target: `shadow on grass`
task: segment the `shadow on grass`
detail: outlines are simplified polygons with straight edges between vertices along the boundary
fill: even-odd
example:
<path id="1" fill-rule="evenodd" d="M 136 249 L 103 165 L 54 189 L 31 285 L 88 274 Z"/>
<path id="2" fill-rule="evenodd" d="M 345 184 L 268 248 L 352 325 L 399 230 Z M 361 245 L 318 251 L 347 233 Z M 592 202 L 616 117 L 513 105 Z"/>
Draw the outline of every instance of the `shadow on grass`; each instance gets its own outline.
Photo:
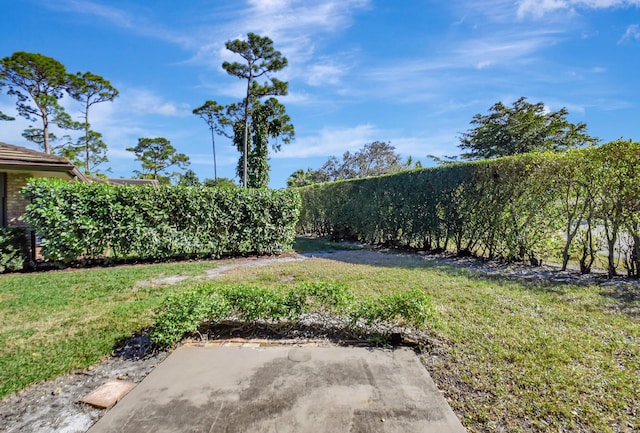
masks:
<path id="1" fill-rule="evenodd" d="M 296 251 L 310 258 L 319 258 L 353 264 L 391 268 L 414 269 L 430 269 L 451 277 L 467 278 L 502 287 L 516 283 L 525 290 L 562 296 L 591 287 L 610 302 L 604 307 L 636 318 L 640 317 L 640 280 L 621 277 L 609 279 L 606 274 L 590 274 L 584 275 L 547 266 L 541 267 L 473 257 L 460 257 L 453 254 L 441 253 L 434 253 L 385 249 L 376 249 L 368 246 L 351 243 L 331 242 L 321 239 L 313 239 L 305 238 L 303 242 L 304 247 Z"/>

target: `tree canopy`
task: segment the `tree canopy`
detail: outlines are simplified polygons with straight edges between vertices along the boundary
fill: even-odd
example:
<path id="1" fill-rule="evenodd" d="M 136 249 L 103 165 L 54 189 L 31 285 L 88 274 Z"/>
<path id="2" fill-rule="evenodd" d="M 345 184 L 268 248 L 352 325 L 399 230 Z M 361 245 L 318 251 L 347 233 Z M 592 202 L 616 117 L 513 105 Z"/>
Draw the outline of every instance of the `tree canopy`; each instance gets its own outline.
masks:
<path id="1" fill-rule="evenodd" d="M 217 167 L 215 141 L 215 134 L 219 129 L 220 116 L 224 109 L 225 108 L 215 101 L 207 100 L 203 105 L 194 109 L 193 114 L 197 115 L 205 121 L 209 128 L 211 133 L 212 146 L 213 150 L 214 174 L 214 180 L 217 180 Z"/>
<path id="2" fill-rule="evenodd" d="M 237 188 L 241 187 L 231 179 L 223 177 L 219 177 L 215 179 L 206 178 L 203 182 L 203 186 L 207 187 L 226 188 Z"/>
<path id="3" fill-rule="evenodd" d="M 179 176 L 177 184 L 178 186 L 189 187 L 196 187 L 201 185 L 200 181 L 196 173 L 192 169 L 188 169 L 187 171 Z"/>
<path id="4" fill-rule="evenodd" d="M 287 180 L 287 187 L 297 187 L 317 183 L 344 179 L 363 178 L 393 173 L 411 168 L 412 160 L 403 161 L 401 155 L 395 152 L 395 147 L 387 142 L 375 141 L 363 146 L 363 148 L 353 153 L 348 151 L 344 153 L 341 160 L 332 154 L 319 170 L 309 169 L 305 171 L 301 169 L 294 172 Z"/>
<path id="5" fill-rule="evenodd" d="M 189 156 L 177 152 L 173 145 L 165 138 L 159 137 L 157 138 L 138 138 L 138 146 L 125 149 L 134 153 L 137 160 L 141 162 L 142 167 L 142 171 L 135 171 L 139 178 L 149 178 L 158 180 L 163 183 L 169 183 L 171 178 L 177 176 L 179 173 L 170 173 L 166 171 L 172 167 L 184 168 L 189 165 Z"/>
<path id="6" fill-rule="evenodd" d="M 269 179 L 268 146 L 270 139 L 281 139 L 281 142 L 275 141 L 272 146 L 273 151 L 279 151 L 282 142 L 289 143 L 294 135 L 294 128 L 290 121 L 290 117 L 286 114 L 285 107 L 279 103 L 277 99 L 272 97 L 266 100 L 264 104 L 257 102 L 254 106 L 252 117 L 250 133 L 251 133 L 250 141 L 251 145 L 249 152 L 247 164 L 247 186 L 251 188 L 264 188 L 268 186 Z M 242 169 L 238 164 L 238 170 Z"/>
<path id="7" fill-rule="evenodd" d="M 119 94 L 118 90 L 113 87 L 110 82 L 98 75 L 89 72 L 81 73 L 79 72 L 74 75 L 69 76 L 66 90 L 72 98 L 83 104 L 82 112 L 84 119 L 81 125 L 84 130 L 84 136 L 79 137 L 75 146 L 70 149 L 74 154 L 77 152 L 84 154 L 82 159 L 72 158 L 77 165 L 84 166 L 85 174 L 90 174 L 95 167 L 104 162 L 108 161 L 106 154 L 107 147 L 102 139 L 102 135 L 95 131 L 91 130 L 89 119 L 89 109 L 95 104 L 114 100 Z"/>
<path id="8" fill-rule="evenodd" d="M 572 148 L 594 145 L 599 140 L 588 135 L 586 123 L 573 124 L 567 120 L 568 112 L 566 108 L 556 111 L 548 111 L 542 101 L 534 104 L 527 102 L 526 97 L 521 97 L 509 107 L 500 102 L 493 105 L 489 110 L 489 114 L 476 114 L 471 122 L 475 126 L 461 136 L 459 148 L 466 150 L 460 157 L 470 160 L 493 158 L 537 151 L 562 151 Z"/>
<path id="9" fill-rule="evenodd" d="M 74 127 L 73 121 L 58 102 L 63 96 L 68 80 L 68 75 L 63 64 L 52 58 L 39 54 L 19 51 L 0 60 L 0 77 L 9 89 L 8 94 L 17 97 L 17 111 L 20 116 L 34 122 L 40 119 L 42 123 L 42 129 L 33 129 L 32 133 L 24 136 L 28 138 L 34 137 L 34 141 L 43 145 L 45 153 L 51 154 L 50 137 L 50 125 L 56 125 L 62 128 Z M 34 136 L 33 131 L 41 134 L 41 138 Z"/>
<path id="10" fill-rule="evenodd" d="M 52 58 L 39 54 L 19 51 L 0 60 L 0 88 L 6 85 L 9 89 L 8 94 L 17 97 L 16 107 L 19 115 L 33 122 L 41 121 L 40 127 L 29 126 L 22 134 L 27 140 L 36 143 L 48 154 L 57 153 L 68 158 L 88 174 L 100 163 L 108 161 L 106 154 L 106 146 L 100 133 L 90 129 L 89 116 L 89 108 L 96 103 L 110 101 L 118 96 L 118 91 L 104 78 L 91 72 L 68 74 L 63 64 Z M 60 102 L 66 93 L 74 99 L 82 103 L 83 122 L 75 122 L 66 112 Z M 84 130 L 83 136 L 78 138 L 75 145 L 70 136 L 64 135 L 65 142 L 56 146 L 52 144 L 59 139 L 50 129 L 54 125 L 63 129 Z M 0 120 L 12 120 L 14 119 L 0 112 Z"/>
<path id="11" fill-rule="evenodd" d="M 288 90 L 288 83 L 272 77 L 272 73 L 279 71 L 286 67 L 288 63 L 287 59 L 273 47 L 273 41 L 267 37 L 262 37 L 253 33 L 248 33 L 246 40 L 236 39 L 225 43 L 226 48 L 242 58 L 243 62 L 224 62 L 222 66 L 228 74 L 246 81 L 246 92 L 242 103 L 235 106 L 235 112 L 239 115 L 233 123 L 235 142 L 241 152 L 242 164 L 238 174 L 241 178 L 245 187 L 249 187 L 249 160 L 251 151 L 249 134 L 251 130 L 254 134 L 256 129 L 251 127 L 252 118 L 261 98 L 268 96 L 286 95 Z M 263 165 L 266 155 L 263 151 L 257 160 Z M 264 79 L 262 85 L 256 80 Z M 289 130 L 293 133 L 293 126 Z M 240 143 L 237 142 L 240 137 Z"/>
<path id="12" fill-rule="evenodd" d="M 0 120 L 6 121 L 10 121 L 15 120 L 14 118 L 5 114 L 1 111 L 0 112 Z M 1 69 L 0 70 L 0 94 L 2 91 L 3 86 L 4 88 L 4 82 L 3 73 Z"/>

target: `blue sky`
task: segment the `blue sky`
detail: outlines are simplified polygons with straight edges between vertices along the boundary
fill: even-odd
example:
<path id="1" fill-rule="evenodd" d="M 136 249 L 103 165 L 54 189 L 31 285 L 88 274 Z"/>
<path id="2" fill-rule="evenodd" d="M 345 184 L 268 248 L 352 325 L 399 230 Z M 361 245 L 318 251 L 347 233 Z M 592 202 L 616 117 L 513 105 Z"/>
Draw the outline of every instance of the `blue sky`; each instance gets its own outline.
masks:
<path id="1" fill-rule="evenodd" d="M 109 150 L 111 177 L 129 177 L 139 165 L 125 148 L 135 146 L 139 137 L 167 137 L 176 148 L 190 157 L 191 167 L 200 178 L 213 177 L 212 141 L 205 123 L 190 112 L 209 98 L 225 104 L 242 99 L 243 83 L 220 68 L 223 61 L 239 60 L 224 48 L 225 41 L 243 37 L 249 32 L 270 37 L 289 62 L 289 66 L 275 76 L 289 82 L 289 95 L 281 98 L 296 128 L 296 140 L 271 155 L 271 187 L 284 188 L 288 176 L 297 169 L 319 168 L 330 155 L 340 156 L 375 140 L 389 142 L 403 155 L 430 165 L 427 155 L 456 155 L 460 134 L 469 129 L 473 115 L 486 112 L 498 100 L 509 104 L 524 95 L 532 102 L 543 101 L 550 111 L 567 107 L 570 121 L 587 123 L 589 133 L 605 142 L 622 137 L 640 140 L 640 0 L 460 0 L 440 1 L 418 0 L 235 0 L 144 1 L 140 0 L 21 0 L 6 3 L 0 16 L 0 58 L 18 51 L 38 52 L 61 61 L 70 72 L 89 71 L 107 78 L 121 93 L 115 102 L 95 105 L 90 116 L 93 128 L 103 134 Z M 218 176 L 233 177 L 238 153 L 226 138 L 216 137 Z M 33 147 L 20 136 L 28 121 L 0 122 L 0 141 Z M 15 113 L 13 98 L 1 94 L 0 112 Z M 79 116 L 79 107 L 67 97 L 63 102 L 73 116 Z"/>

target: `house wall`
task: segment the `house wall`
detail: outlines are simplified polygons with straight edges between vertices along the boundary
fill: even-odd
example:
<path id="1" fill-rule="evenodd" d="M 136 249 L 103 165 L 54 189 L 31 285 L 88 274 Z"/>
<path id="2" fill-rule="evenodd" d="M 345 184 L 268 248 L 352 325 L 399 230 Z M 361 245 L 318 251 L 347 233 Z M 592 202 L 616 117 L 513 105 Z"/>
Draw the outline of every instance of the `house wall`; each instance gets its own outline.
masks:
<path id="1" fill-rule="evenodd" d="M 23 198 L 20 194 L 21 189 L 26 185 L 28 179 L 34 177 L 34 175 L 30 173 L 24 173 L 8 172 L 6 182 L 6 226 L 11 228 L 18 227 L 26 227 L 26 223 L 19 218 L 25 213 L 26 207 L 29 203 L 28 199 Z"/>

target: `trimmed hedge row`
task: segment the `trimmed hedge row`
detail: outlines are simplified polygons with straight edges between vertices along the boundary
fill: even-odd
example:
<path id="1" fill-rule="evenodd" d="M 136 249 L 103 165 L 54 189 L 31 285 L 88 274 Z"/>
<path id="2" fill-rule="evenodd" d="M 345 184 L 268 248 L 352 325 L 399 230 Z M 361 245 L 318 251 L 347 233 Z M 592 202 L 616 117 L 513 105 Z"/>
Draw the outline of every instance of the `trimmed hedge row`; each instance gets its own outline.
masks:
<path id="1" fill-rule="evenodd" d="M 566 263 L 570 257 L 579 258 L 583 272 L 589 272 L 599 249 L 607 252 L 609 273 L 614 276 L 620 261 L 630 275 L 639 275 L 640 259 L 640 143 L 618 140 L 602 146 L 559 153 L 534 153 L 496 159 L 454 164 L 379 177 L 313 185 L 298 189 L 302 196 L 302 209 L 298 228 L 299 232 L 356 240 L 373 244 L 433 250 L 453 249 L 460 254 L 475 254 L 510 260 L 529 260 L 534 264 L 556 251 L 563 255 Z"/>
<path id="2" fill-rule="evenodd" d="M 300 205 L 299 193 L 292 191 L 253 190 L 235 188 L 148 186 L 117 186 L 101 183 L 71 183 L 53 179 L 32 179 L 21 193 L 30 200 L 24 219 L 42 238 L 42 253 L 46 260 L 68 263 L 79 259 L 102 259 L 106 255 L 115 259 L 163 259 L 183 257 L 214 257 L 250 254 L 271 254 L 280 252 L 292 246 Z"/>

